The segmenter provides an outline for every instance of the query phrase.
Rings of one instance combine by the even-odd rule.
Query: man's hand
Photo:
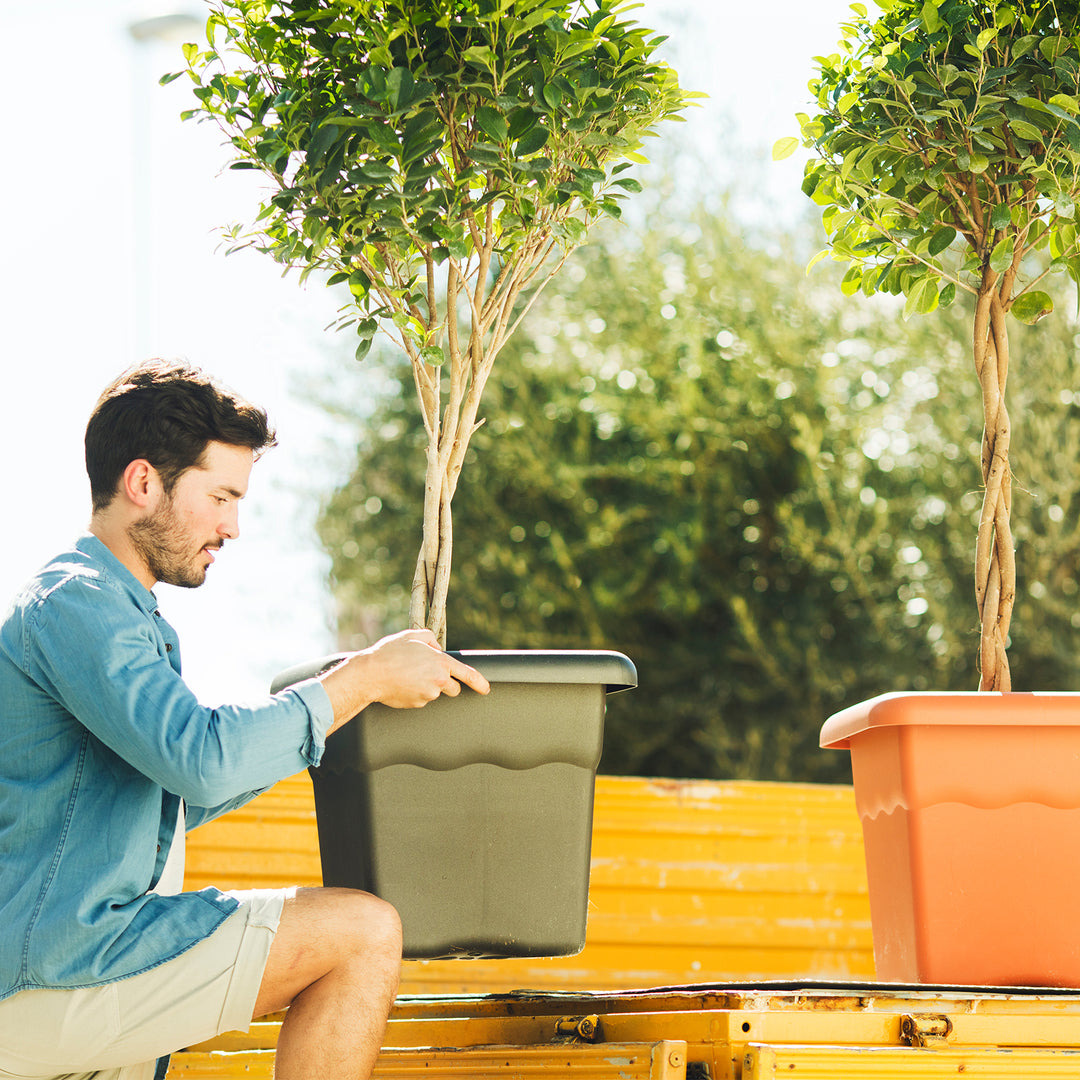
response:
[[[334,709],[334,724],[331,730],[335,730],[373,702],[381,702],[393,708],[414,708],[422,706],[442,695],[457,697],[463,684],[482,694],[488,693],[490,686],[482,674],[441,650],[434,634],[428,630],[408,630],[382,639],[369,648],[354,654],[321,678]]]

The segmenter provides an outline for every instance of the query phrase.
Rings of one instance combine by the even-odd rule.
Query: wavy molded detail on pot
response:
[[[871,803],[857,802],[857,809],[861,822],[874,821],[882,817],[888,817],[900,813],[906,813],[910,810],[905,804],[894,802],[887,803],[883,800],[875,800]]]
[[[1002,801],[985,799],[981,800],[960,797],[912,807],[897,803],[887,805],[883,803],[873,806],[859,805],[859,815],[861,820],[873,821],[883,816],[888,816],[900,813],[916,813],[920,811],[954,807],[979,812],[1011,811],[1015,808],[1033,806],[1056,812],[1075,812],[1080,818],[1080,806],[1077,801],[1058,803],[1041,799],[1023,798],[1009,799]]]

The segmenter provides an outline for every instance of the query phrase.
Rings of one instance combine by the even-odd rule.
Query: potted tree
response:
[[[445,645],[452,545],[451,504],[472,434],[480,423],[481,396],[499,352],[537,295],[600,216],[619,216],[619,200],[641,186],[626,174],[655,125],[679,114],[690,96],[654,53],[661,40],[622,16],[623,0],[216,0],[207,24],[208,48],[184,47],[198,105],[184,115],[219,123],[235,151],[234,168],[258,169],[272,185],[253,226],[229,229],[231,248],[254,246],[305,277],[316,271],[350,291],[335,326],[355,330],[362,360],[379,330],[390,337],[410,360],[426,433],[423,535],[412,584],[410,623],[431,628]],[[443,702],[448,718],[429,708],[406,720],[376,706],[333,738],[315,782],[325,880],[373,889],[394,902],[403,916],[407,956],[567,953],[583,945],[592,780],[599,757],[605,689],[634,685],[633,664],[619,653],[465,654],[496,686],[489,698]],[[526,720],[523,686],[540,693],[540,719]],[[339,836],[334,821],[354,827],[359,835]],[[309,665],[288,673],[286,681],[318,669]]]
[[[1032,0],[883,0],[884,13],[872,20],[857,3],[839,52],[823,59],[813,84],[820,113],[800,116],[803,142],[815,151],[806,168],[802,190],[821,206],[829,245],[821,254],[849,264],[843,291],[902,297],[904,318],[967,298],[973,310],[972,358],[985,406],[981,461],[985,488],[975,552],[976,599],[980,618],[980,692],[953,694],[886,694],[832,716],[821,731],[822,746],[849,747],[866,844],[878,975],[885,980],[1080,986],[1080,953],[1071,919],[1076,887],[1067,856],[1080,824],[1080,695],[1013,694],[1006,651],[1016,583],[1011,532],[1010,424],[1004,396],[1010,364],[1009,319],[1035,323],[1054,309],[1041,284],[1048,273],[1061,272],[1080,282],[1075,202],[1080,192],[1080,17],[1075,6]],[[773,156],[786,156],[799,144],[794,138],[778,142]]]

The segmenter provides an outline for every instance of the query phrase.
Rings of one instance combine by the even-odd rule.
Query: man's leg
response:
[[[289,1007],[278,1041],[275,1063],[275,1080],[367,1080],[378,1055],[399,982],[402,949],[400,921],[393,906],[369,894],[347,888],[300,889],[286,901],[264,972],[252,1019]]]

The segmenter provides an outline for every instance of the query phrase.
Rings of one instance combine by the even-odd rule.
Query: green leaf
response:
[[[477,124],[481,129],[492,141],[499,143],[507,139],[509,128],[507,122],[502,114],[489,106],[479,106],[474,113]]]
[[[842,96],[837,103],[837,108],[840,114],[845,115],[859,101],[860,95],[858,91],[850,91]]]
[[[556,109],[562,104],[563,98],[562,91],[559,86],[553,83],[549,83],[542,86],[541,93],[542,98],[550,108]]]
[[[522,137],[515,146],[515,153],[520,156],[527,156],[537,152],[547,143],[550,133],[546,128],[538,125]]]
[[[1044,58],[1051,63],[1055,60],[1059,50],[1068,47],[1055,37],[1043,37],[1039,43],[1039,49]]]
[[[406,107],[411,99],[414,80],[412,74],[408,69],[396,67],[389,74],[387,78],[387,90],[389,95],[391,107],[396,110]]]
[[[476,45],[465,50],[464,57],[466,60],[484,67],[494,73],[495,56],[490,47],[483,45]]]
[[[357,269],[348,275],[348,282],[350,290],[354,296],[361,297],[366,297],[370,291],[371,285],[371,279],[363,270]]]
[[[860,290],[862,282],[862,268],[858,265],[854,265],[849,268],[841,282],[841,290],[844,295],[848,296],[852,296]]]
[[[914,314],[927,314],[931,312],[938,306],[939,298],[935,277],[930,274],[926,274],[916,280],[908,292],[903,316],[906,321]]]
[[[1053,311],[1053,300],[1047,293],[1035,291],[1021,294],[1013,303],[1010,309],[1011,313],[1020,321],[1031,326]]]
[[[355,351],[355,360],[359,362],[363,360],[370,351],[373,343],[373,339],[369,337],[360,340]]]
[[[772,159],[775,161],[783,160],[791,156],[800,145],[800,139],[790,136],[777,140],[774,144],[772,150]]]
[[[946,226],[936,231],[931,238],[928,247],[929,255],[936,256],[948,248],[955,239],[957,234],[956,229]]]
[[[1012,57],[1016,59],[1030,52],[1039,41],[1038,35],[1028,35],[1016,39],[1013,43],[1012,48]]]
[[[444,350],[438,346],[425,346],[420,349],[420,354],[425,364],[436,367],[443,365],[446,360]]]
[[[998,32],[996,27],[990,27],[980,32],[976,39],[976,47],[980,52],[984,51],[997,35]]]
[[[1009,125],[1012,131],[1023,140],[1031,142],[1042,142],[1044,134],[1040,129],[1025,121],[1016,119],[1009,120]]]
[[[1054,205],[1055,211],[1060,218],[1073,219],[1075,215],[1075,204],[1073,199],[1069,193],[1062,191],[1055,196]]]
[[[991,269],[998,273],[1004,272],[1012,262],[1014,254],[1014,237],[1008,235],[995,246],[990,256],[989,263]]]
[[[1011,217],[1010,208],[1007,203],[1000,203],[995,205],[991,213],[991,224],[994,229],[999,230],[1007,228],[1011,223]]]

